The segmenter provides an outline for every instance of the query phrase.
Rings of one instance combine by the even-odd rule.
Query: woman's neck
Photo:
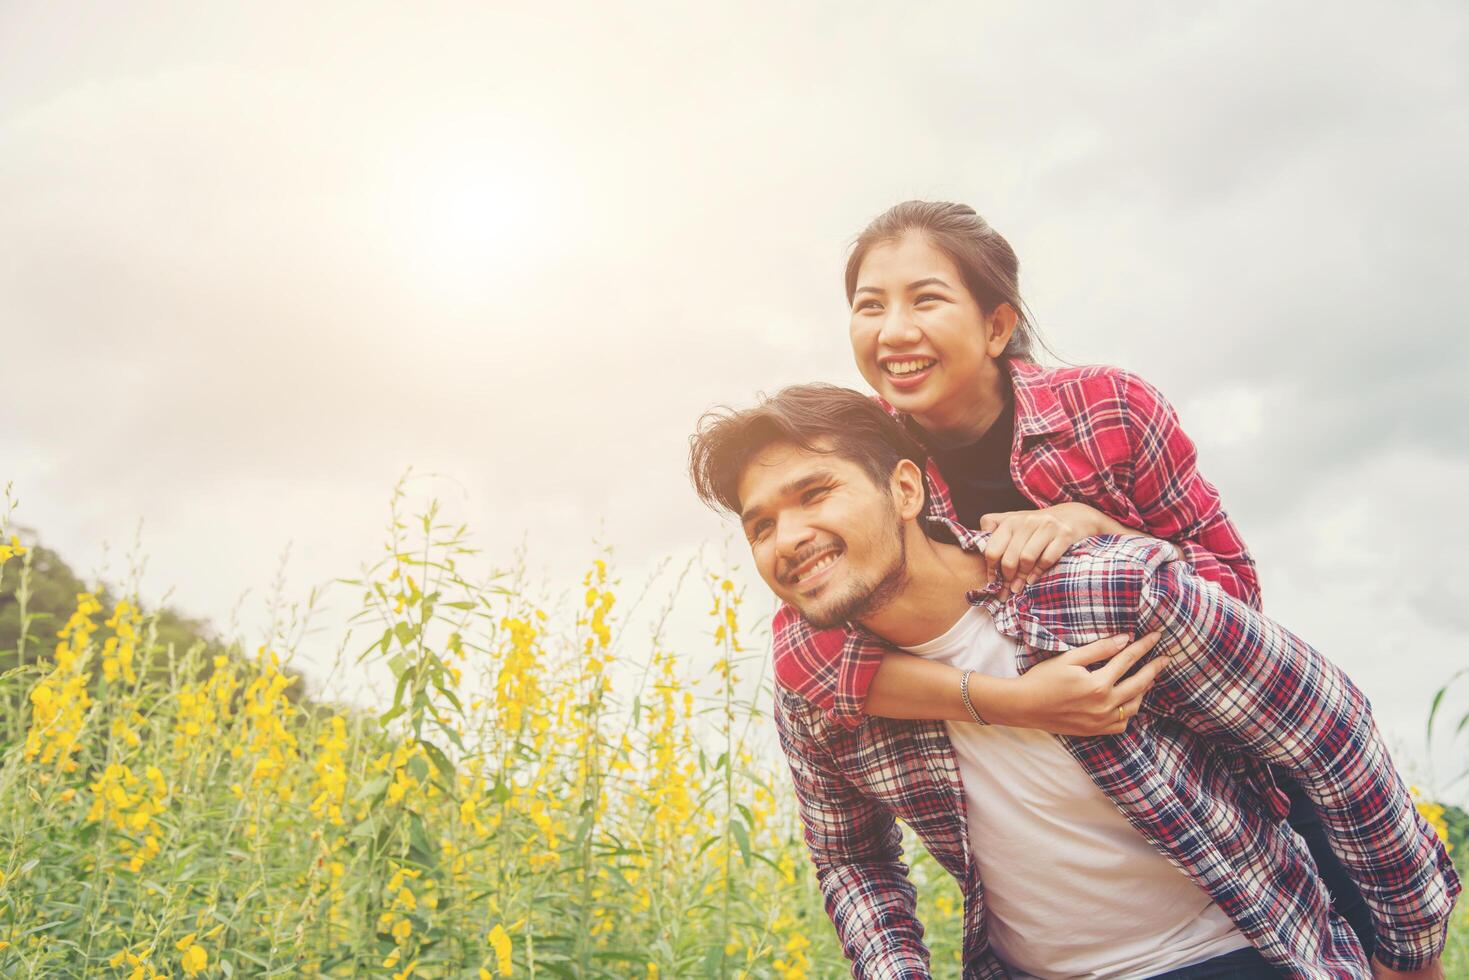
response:
[[[936,406],[936,410],[923,416],[914,415],[913,419],[924,431],[932,445],[942,449],[972,444],[984,436],[1003,412],[1010,396],[1008,379],[1004,366],[994,363],[994,369],[988,378],[979,384],[969,397],[954,405]]]

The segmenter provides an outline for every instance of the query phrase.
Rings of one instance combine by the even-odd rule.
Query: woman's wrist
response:
[[[989,724],[1023,728],[1021,704],[1022,689],[1015,678],[997,677],[973,671],[969,677],[967,693],[975,709]],[[973,720],[966,715],[965,720]]]

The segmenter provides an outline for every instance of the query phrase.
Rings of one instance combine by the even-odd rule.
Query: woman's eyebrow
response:
[[[934,277],[930,277],[910,283],[907,288],[910,292],[924,287],[936,285],[946,289],[953,289],[944,280]]]

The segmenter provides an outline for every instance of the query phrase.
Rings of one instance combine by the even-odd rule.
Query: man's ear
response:
[[[1018,314],[1015,308],[1007,303],[1001,303],[984,322],[986,351],[990,358],[998,358],[1004,351],[1017,326]]]
[[[901,459],[895,467],[891,482],[894,499],[900,518],[904,521],[916,520],[923,511],[925,502],[925,487],[923,470],[910,459]]]

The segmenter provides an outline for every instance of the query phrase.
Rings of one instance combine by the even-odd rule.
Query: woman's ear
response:
[[[911,460],[901,459],[895,468],[892,479],[892,489],[894,493],[894,500],[900,517],[904,522],[917,519],[924,509],[925,499],[925,488],[923,470]]]
[[[1018,314],[1015,308],[1007,303],[1001,303],[985,320],[984,325],[986,333],[985,341],[986,351],[990,359],[998,358],[1004,351],[1017,326]]]

